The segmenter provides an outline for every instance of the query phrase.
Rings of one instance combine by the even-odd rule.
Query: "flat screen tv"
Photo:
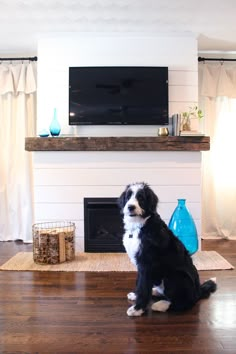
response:
[[[168,125],[168,67],[125,67],[69,67],[69,125]]]

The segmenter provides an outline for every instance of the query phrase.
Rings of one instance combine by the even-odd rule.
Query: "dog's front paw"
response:
[[[154,303],[153,303],[151,307],[153,311],[166,312],[169,308],[171,304],[171,302],[165,300],[161,300],[159,301],[158,301]]]
[[[135,317],[140,316],[144,313],[144,310],[141,309],[137,310],[135,309],[135,305],[131,306],[129,309],[128,307],[127,314],[129,316],[137,316]]]
[[[127,294],[127,296],[128,300],[133,301],[137,300],[136,299],[136,294],[133,292],[131,292]]]

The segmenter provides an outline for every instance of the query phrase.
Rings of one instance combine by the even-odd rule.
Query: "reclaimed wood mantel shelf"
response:
[[[25,150],[28,151],[205,151],[210,150],[210,138],[205,136],[188,136],[143,137],[83,137],[61,136],[59,137],[49,137],[45,138],[37,137],[27,137],[25,140]]]

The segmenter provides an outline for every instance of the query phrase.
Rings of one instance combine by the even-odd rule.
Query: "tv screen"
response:
[[[168,67],[69,67],[69,125],[168,125]]]

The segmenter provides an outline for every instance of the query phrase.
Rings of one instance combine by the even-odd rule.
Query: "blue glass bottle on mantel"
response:
[[[198,249],[198,238],[196,226],[192,217],[186,205],[186,199],[178,199],[178,204],[174,211],[172,215],[168,226],[179,240],[183,243],[191,255],[195,253]]]
[[[57,118],[57,111],[55,107],[54,109],[54,113],[53,118],[50,125],[49,129],[52,136],[59,136],[61,129],[60,125]]]

